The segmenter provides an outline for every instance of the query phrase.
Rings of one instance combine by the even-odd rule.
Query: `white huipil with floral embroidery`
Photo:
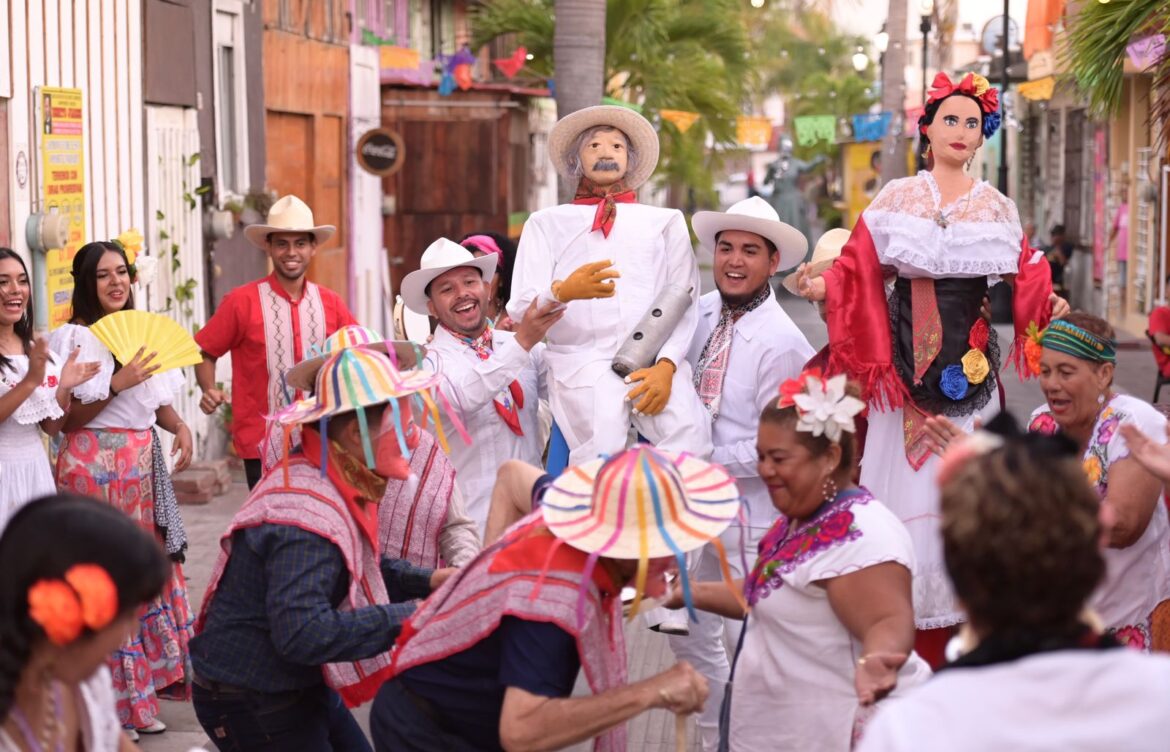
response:
[[[926,278],[934,279],[988,277],[989,285],[1017,272],[1023,234],[1015,204],[985,181],[975,181],[969,193],[943,207],[939,190],[931,173],[921,172],[914,176],[888,182],[863,214],[879,261],[888,279],[894,275],[907,279]],[[905,525],[910,534],[917,563],[913,587],[916,626],[921,630],[949,626],[965,619],[956,604],[944,564],[940,533],[939,497],[936,482],[938,457],[930,457],[917,472],[906,459],[902,408],[884,411],[874,408],[870,410],[868,430],[861,467],[861,480]],[[975,414],[949,416],[965,432],[973,431]]]
[[[0,532],[5,526],[9,518],[26,502],[37,497],[54,493],[56,489],[43,438],[38,426],[41,420],[59,418],[63,412],[55,396],[61,369],[60,360],[50,354],[50,360],[46,367],[44,381],[7,419],[0,423]],[[7,356],[12,367],[0,370],[0,395],[5,394],[22,381],[28,371],[28,357],[24,355]]]
[[[854,683],[857,660],[863,655],[862,644],[854,638],[832,609],[824,583],[828,580],[887,562],[896,562],[914,571],[914,551],[904,525],[880,502],[863,489],[858,494],[842,495],[827,509],[789,535],[783,535],[784,520],[779,520],[760,545],[760,556],[777,563],[773,571],[755,581],[759,561],[747,580],[750,600],[754,600],[736,665],[731,697],[730,749],[737,752],[804,749],[822,752],[846,752],[850,749],[860,709]],[[895,695],[929,678],[930,668],[913,652],[899,673]],[[760,582],[751,593],[750,582]]]
[[[1160,493],[1152,516],[1142,536],[1133,544],[1125,548],[1107,548],[1103,550],[1106,566],[1106,577],[1087,603],[1122,643],[1148,651],[1150,647],[1150,621],[1153,610],[1161,601],[1170,597],[1170,521]],[[1135,397],[1117,394],[1102,409],[1093,428],[1083,459],[1086,475],[1103,500],[1107,495],[1110,470],[1114,464],[1129,458],[1128,447],[1119,429],[1122,424],[1134,424],[1155,442],[1164,443],[1167,437],[1167,419],[1151,405]],[[1044,405],[1033,412],[1028,429],[1042,433],[1053,433],[1058,429],[1048,406]]]

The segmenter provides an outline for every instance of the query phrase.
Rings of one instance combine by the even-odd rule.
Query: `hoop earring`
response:
[[[824,502],[832,501],[838,493],[838,487],[831,476],[825,479],[822,493]]]

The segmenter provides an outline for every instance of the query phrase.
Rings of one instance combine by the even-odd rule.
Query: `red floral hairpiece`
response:
[[[963,94],[973,97],[979,104],[981,109],[985,115],[990,116],[999,110],[998,89],[992,87],[986,78],[978,74],[970,73],[965,76],[957,83],[953,82],[945,72],[939,72],[932,83],[931,89],[926,101],[927,105],[955,94]],[[920,125],[919,129],[921,133],[926,134],[926,125]],[[994,119],[997,127],[999,120]],[[985,136],[990,135],[985,132]]]
[[[79,637],[85,627],[97,631],[109,625],[117,615],[118,603],[117,589],[111,577],[101,566],[94,564],[78,564],[68,569],[63,578],[39,580],[28,591],[29,615],[44,631],[50,641],[57,646],[67,645]]]

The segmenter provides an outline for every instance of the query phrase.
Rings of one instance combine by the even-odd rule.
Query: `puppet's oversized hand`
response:
[[[585,264],[576,269],[563,281],[555,281],[552,286],[552,293],[559,302],[564,303],[574,300],[583,300],[613,297],[615,285],[611,280],[621,277],[620,273],[612,267],[613,261],[607,260]]]
[[[626,400],[634,403],[634,414],[656,415],[664,409],[670,397],[675,366],[669,359],[662,358],[653,366],[632,372],[624,379],[627,384],[639,382],[626,396]]]

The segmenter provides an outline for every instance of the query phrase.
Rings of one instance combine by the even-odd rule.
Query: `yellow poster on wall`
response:
[[[51,329],[68,322],[73,284],[71,273],[72,260],[78,248],[83,244],[85,223],[85,182],[84,178],[82,93],[81,89],[40,87],[36,90],[41,160],[41,195],[43,211],[61,213],[68,218],[68,243],[64,249],[49,249],[46,258],[46,269],[49,321],[47,326]]]
[[[883,157],[882,142],[843,143],[842,154],[843,189],[846,206],[846,217],[847,229],[852,229],[863,211],[872,201],[881,187],[881,162]],[[915,175],[914,168],[913,141],[907,155],[907,175]]]

